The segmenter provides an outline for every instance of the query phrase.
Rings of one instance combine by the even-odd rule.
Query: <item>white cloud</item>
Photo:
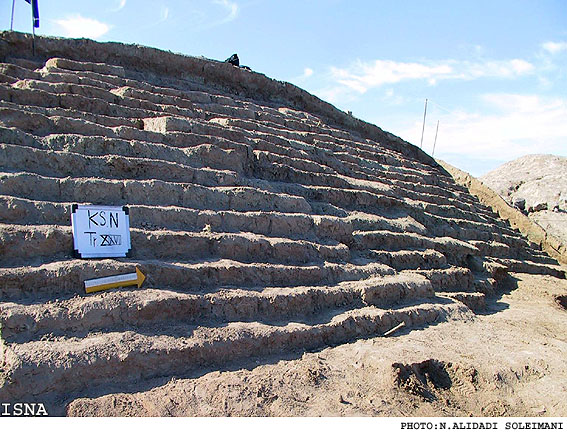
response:
[[[561,51],[567,51],[567,42],[553,42],[549,41],[551,42],[546,42],[542,44],[542,48],[552,54],[555,54]]]
[[[82,37],[96,39],[107,33],[111,28],[108,24],[89,18],[85,18],[78,14],[66,18],[54,20],[57,25],[61,28],[63,36],[67,37],[76,38]]]
[[[530,63],[520,59],[511,59],[513,60],[501,61],[489,61],[482,63],[461,62],[463,71],[460,76],[454,78],[473,79],[487,77],[510,78],[531,73],[536,68]]]
[[[346,69],[331,67],[331,73],[335,80],[348,87],[361,93],[365,92],[370,88],[376,87],[386,84],[390,84],[410,79],[428,79],[452,73],[452,69],[449,65],[429,66],[416,63],[409,63],[397,62],[386,60],[377,60],[371,63],[366,63],[358,60],[354,65]]]
[[[471,80],[483,77],[511,78],[533,72],[535,68],[531,63],[520,59],[511,60],[476,62],[449,60],[438,62],[399,62],[388,60],[376,60],[372,62],[363,62],[359,60],[347,68],[341,68],[331,67],[331,77],[336,82],[360,93],[364,93],[368,90],[386,84],[394,84],[402,81],[413,80],[426,80],[431,85],[435,85],[438,80],[450,79],[457,80]]]
[[[312,68],[306,67],[304,70],[303,77],[307,78],[312,76],[314,72]]]
[[[239,7],[237,3],[229,0],[213,0],[213,3],[223,6],[229,14],[217,23],[218,24],[225,23],[229,22],[233,20],[237,17],[239,11]]]

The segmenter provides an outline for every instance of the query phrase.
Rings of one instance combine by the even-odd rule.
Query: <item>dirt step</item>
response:
[[[222,327],[208,328],[183,325],[164,327],[157,333],[151,328],[145,330],[97,334],[81,339],[71,337],[57,341],[40,341],[21,344],[12,344],[5,350],[7,380],[0,390],[0,400],[5,401],[15,401],[31,394],[36,397],[49,393],[61,395],[77,392],[103,384],[133,382],[159,376],[185,376],[197,367],[218,367],[239,359],[300,350],[310,350],[328,345],[344,343],[354,339],[382,334],[403,321],[407,329],[457,318],[470,318],[472,312],[461,303],[434,303],[392,310],[383,310],[372,306],[343,313],[333,317],[326,315],[316,324],[290,323],[284,326],[270,326],[257,323],[229,323]]]
[[[254,162],[253,173],[256,178],[279,182],[287,182],[306,185],[327,186],[337,188],[349,188],[366,189],[361,184],[354,186],[355,182],[337,175],[328,174],[318,171],[314,172],[302,170],[295,167],[277,163],[268,163],[257,158]],[[256,153],[256,157],[263,155]]]
[[[336,176],[340,175],[336,170],[330,167],[325,164],[325,159],[332,160],[332,155],[323,155],[328,158],[323,158],[321,154],[315,162],[310,153],[302,152],[301,157],[282,155],[265,150],[254,150],[253,152],[255,159],[255,164],[257,169],[266,167],[267,168],[274,164],[284,164],[292,168],[306,172],[310,172],[314,174],[331,175]]]
[[[107,156],[84,156],[63,151],[42,150],[7,144],[0,144],[0,169],[21,171],[59,178],[69,176],[114,179],[132,179],[147,180],[156,179],[160,180],[195,184],[207,186],[230,186],[243,184],[236,172],[226,170],[219,170],[207,168],[197,168],[177,163],[137,157]]]
[[[90,135],[103,136],[113,138],[120,138],[115,129],[97,124],[89,121],[61,116],[48,116],[30,111],[26,111],[10,108],[0,107],[0,119],[1,125],[8,127],[17,128],[29,133],[33,133],[37,135],[45,135],[56,132],[63,133],[79,133],[85,135]]]
[[[136,118],[138,127],[134,128],[128,127],[132,121],[127,120],[122,122],[125,126],[121,129],[114,131],[124,138],[132,138],[133,134],[138,138],[150,137],[149,141],[160,141],[155,139],[157,132],[160,136],[170,132],[197,132],[201,134],[223,136],[241,141],[245,139],[243,133],[221,128],[216,124],[196,120],[207,117],[207,113],[196,112],[173,105],[155,104],[146,100],[132,98],[122,95],[123,88],[110,90],[77,84],[44,82],[35,80],[23,80],[10,87],[0,86],[0,94],[4,100],[24,106],[32,106],[52,108],[60,107],[85,113],[78,117],[93,122],[97,118],[92,114],[99,115],[113,116],[118,119],[123,118]],[[150,125],[162,123],[153,118],[168,119],[162,114],[169,114],[172,119],[177,119],[176,125],[184,126],[171,128],[154,127]],[[25,128],[25,122],[21,115],[19,121],[12,119],[10,125]],[[113,137],[113,131],[100,129],[101,135]],[[232,115],[240,115],[237,108],[230,108]],[[59,130],[59,132],[68,132],[89,131],[83,128],[72,131]],[[70,112],[72,117],[77,117],[77,113]],[[143,131],[138,128],[145,126]]]
[[[519,260],[508,258],[497,258],[491,257],[490,259],[507,267],[509,272],[513,272],[533,274],[549,275],[557,278],[564,279],[567,277],[567,273],[564,267],[557,265],[538,263],[526,260]]]
[[[489,213],[469,211],[462,209],[456,208],[450,205],[437,204],[418,201],[414,202],[423,211],[433,215],[454,219],[462,219],[477,222],[483,222],[502,227],[506,227],[506,223],[499,219],[494,215]]]
[[[55,116],[85,120],[95,124],[107,127],[116,127],[120,126],[139,127],[139,120],[135,118],[136,114],[123,112],[123,110],[114,110],[110,109],[100,113],[101,110],[87,112],[78,110],[77,108],[71,109],[67,107],[61,107],[61,104],[53,106],[44,100],[41,106],[26,104],[24,105],[17,103],[17,98],[11,97],[12,102],[0,101],[0,107],[7,109],[18,110],[38,114],[49,117],[55,117]]]
[[[442,217],[426,212],[420,217],[416,217],[422,220],[426,219],[430,224],[430,231],[436,236],[446,236],[457,237],[461,239],[482,240],[490,240],[496,236],[499,236],[507,230],[503,227],[497,226],[494,224],[484,221],[473,221],[461,218],[447,217],[449,216]]]
[[[134,228],[181,230],[218,233],[229,232],[247,232],[274,237],[284,237],[297,240],[331,239],[344,243],[350,243],[352,236],[352,227],[349,222],[341,218],[330,216],[275,212],[247,212],[200,210],[171,206],[166,207],[138,205],[130,205],[130,226]],[[64,203],[30,200],[0,195],[0,223],[42,225],[59,225],[66,226],[70,224],[71,203]]]
[[[329,239],[344,243],[350,243],[352,239],[352,225],[345,219],[331,216],[294,213],[252,211],[248,212],[200,210],[173,206],[162,207],[158,206],[130,205],[130,226],[134,228],[181,230],[218,233],[229,232],[247,232],[274,237],[283,237],[300,240]],[[70,225],[71,202],[65,203],[45,201],[38,201],[0,195],[0,223],[42,225]]]
[[[51,83],[62,83],[84,84],[102,88],[122,97],[143,101],[147,101],[161,106],[186,108],[192,110],[201,110],[209,117],[224,115],[249,119],[255,119],[259,117],[261,111],[263,115],[267,108],[250,102],[241,102],[219,95],[210,94],[202,92],[161,87],[130,79],[122,79],[115,77],[103,76],[84,71],[71,74],[61,68],[46,66],[41,72],[41,77],[35,77]],[[272,119],[276,115],[283,117],[277,110],[271,110]],[[285,120],[280,120],[280,124],[285,124]]]
[[[357,166],[362,170],[371,170],[371,172],[378,172],[383,173],[385,177],[432,185],[442,184],[441,176],[429,167],[422,166],[408,159],[401,155],[390,152],[386,149],[380,148],[379,144],[375,143],[365,146],[358,143],[342,143],[338,145],[332,143],[328,143],[328,140],[314,140],[314,145],[327,149],[337,156],[341,160]],[[377,152],[377,148],[381,149]]]
[[[407,160],[404,156],[398,154],[394,157],[388,155],[393,153],[383,148],[378,154],[375,148],[377,144],[366,141],[362,141],[356,137],[348,134],[339,139],[333,136],[335,132],[345,132],[332,130],[326,124],[314,133],[298,134],[294,131],[287,131],[280,128],[268,128],[258,121],[254,122],[241,119],[229,119],[223,118],[210,120],[228,127],[266,137],[266,140],[276,144],[279,140],[296,141],[312,144],[316,149],[325,149],[334,155],[352,158],[356,166],[360,168],[369,164],[364,164],[363,159],[371,165],[377,162],[392,165],[391,170],[395,172],[408,174],[407,182],[423,184],[425,188],[438,183],[437,173],[433,174],[431,167]],[[383,165],[377,165],[378,171],[371,174],[388,172]],[[413,165],[417,166],[413,169],[409,167]],[[443,196],[445,191],[439,190]],[[278,138],[283,133],[285,137]],[[428,178],[424,179],[427,173]],[[329,135],[325,133],[333,132]]]
[[[242,119],[217,118],[209,120],[231,129],[263,137],[268,141],[278,144],[285,145],[285,141],[295,141],[302,142],[335,152],[341,150],[356,156],[364,155],[364,157],[372,161],[388,162],[396,166],[409,165],[401,163],[400,159],[406,160],[405,157],[385,149],[381,149],[378,156],[375,147],[379,144],[368,141],[344,131],[334,129],[326,125],[322,124],[312,132],[299,132],[280,127],[272,128],[261,122]],[[424,171],[416,170],[414,172],[421,175],[432,170],[431,168],[417,164]],[[399,171],[407,171],[406,166]]]
[[[531,242],[524,237],[518,232],[511,234],[503,233],[497,240],[508,245],[514,249],[531,251],[535,249],[541,253],[541,248],[537,245]]]
[[[346,262],[350,260],[350,252],[347,246],[336,242],[324,244],[302,240],[268,237],[250,233],[222,233],[155,230],[134,229],[130,230],[132,249],[129,257],[134,260],[152,259],[163,260],[180,260],[190,261],[217,258],[224,258],[246,263],[255,262],[294,264],[325,261],[336,262]],[[73,239],[71,227],[51,226],[29,226],[0,224],[0,265],[7,266],[22,265],[27,261],[40,258],[51,261],[57,260],[73,258]]]
[[[117,205],[122,206],[131,204],[187,207],[198,209],[248,211],[276,211],[294,213],[312,213],[312,208],[304,198],[282,193],[269,192],[247,187],[205,187],[200,185],[169,182],[158,180],[113,180],[86,178],[56,178],[27,173],[5,173],[0,173],[0,195],[7,195],[31,200],[46,201],[83,203],[87,201],[94,204]]]
[[[417,275],[398,275],[376,277],[358,281],[348,281],[329,286],[266,288],[254,290],[222,288],[206,294],[198,295],[158,289],[119,289],[59,300],[45,304],[32,304],[0,303],[0,320],[4,340],[21,342],[32,339],[40,339],[43,335],[50,334],[58,336],[112,329],[117,330],[154,324],[180,322],[190,324],[200,324],[212,321],[259,321],[272,324],[286,320],[306,319],[327,310],[338,308],[351,308],[369,305],[384,307],[435,296],[432,287],[427,278]]]
[[[370,231],[362,232],[357,231],[353,232],[354,243],[354,247],[360,250],[380,248],[391,251],[398,251],[404,249],[418,248],[425,249],[433,249],[447,255],[459,256],[474,255],[479,255],[479,250],[472,244],[449,237],[442,237],[434,238],[425,236],[415,233],[404,233],[392,232],[385,230]]]
[[[291,183],[280,183],[261,180],[249,179],[248,185],[272,191],[280,191],[289,194],[302,197],[309,202],[320,202],[327,203],[341,209],[353,211],[362,211],[370,213],[379,213],[386,209],[390,210],[395,209],[407,213],[412,209],[404,201],[392,196],[354,189],[337,188],[324,186],[302,185]]]
[[[125,72],[123,67],[103,63],[83,62],[62,58],[51,58],[46,61],[45,66],[48,70],[53,67],[74,71],[84,71],[93,72],[104,75],[108,75],[120,77],[125,77]]]
[[[399,186],[395,183],[383,178],[378,174],[369,180],[355,178],[353,174],[348,175],[329,172],[319,165],[315,168],[301,160],[282,157],[262,151],[254,151],[256,158],[253,174],[258,178],[276,181],[307,185],[324,186],[336,188],[353,189],[386,195],[399,198],[406,198],[439,204],[450,204],[455,207],[464,209],[469,212],[473,209],[471,205],[440,195],[435,194],[430,191],[417,193]]]
[[[510,255],[514,253],[510,246],[506,244],[494,241],[488,242],[473,240],[471,240],[468,242],[478,248],[481,254],[479,254],[484,256],[499,257],[510,257]]]
[[[442,295],[460,302],[461,302],[471,309],[475,313],[480,313],[486,310],[486,297],[485,293],[481,293],[475,292],[472,293],[468,292],[446,292]]]
[[[112,83],[109,81],[118,80],[128,80],[124,78],[113,77],[89,71],[71,71],[55,67],[47,67],[45,66],[37,71],[36,70],[37,76],[29,78],[54,83],[63,83],[82,84],[107,90],[115,89],[120,86],[117,82]]]
[[[136,127],[129,126],[133,122],[127,121],[125,125],[110,127],[92,122],[98,118],[91,116],[91,121],[82,118],[59,116],[55,115],[51,116],[38,113],[33,110],[0,107],[2,125],[17,128],[36,135],[43,136],[55,133],[64,134],[79,134],[87,136],[98,136],[159,143],[169,143],[168,134],[139,129],[139,123],[135,121]],[[231,140],[235,140],[234,133],[216,127],[212,127],[201,121],[193,119],[193,128],[187,129],[187,133],[191,132],[202,135],[214,135]],[[91,102],[85,107],[67,106],[68,104],[61,102],[62,108],[71,108],[77,110],[82,108],[86,111],[93,111],[97,110]],[[52,95],[59,101],[63,101],[65,96],[74,102],[78,95]],[[0,84],[0,97],[10,100],[16,99],[10,94],[6,95],[2,86]],[[43,100],[48,97],[35,90],[29,92],[36,98]],[[20,100],[19,105],[35,105],[35,100]],[[152,112],[147,109],[142,117],[147,117],[158,112]],[[109,114],[107,110],[103,110],[101,114]],[[247,141],[241,137],[237,137],[242,142]],[[87,101],[96,101],[88,98],[82,98]],[[180,134],[175,133],[173,139]]]
[[[144,117],[149,117],[150,113],[166,113],[174,115],[179,115],[187,117],[199,117],[193,110],[173,105],[158,104],[145,100],[129,97],[122,94],[119,89],[114,89],[110,90],[83,84],[65,83],[57,83],[46,81],[24,79],[13,84],[11,88],[31,90],[40,90],[48,94],[57,95],[78,95],[87,98],[97,100],[97,107],[104,107],[103,110],[107,113],[111,112],[111,107],[105,107],[104,103],[117,105],[123,107],[145,110],[146,114]],[[65,108],[76,109],[80,109],[81,105],[73,105],[74,102],[81,101],[79,98],[67,98],[63,103]],[[39,107],[44,104],[38,103]]]
[[[340,137],[346,138],[344,137],[349,137],[350,135],[342,131],[334,131],[330,134],[334,136],[335,135],[342,136]]]
[[[136,131],[135,138],[148,138],[142,132],[130,127],[108,128],[105,132],[103,127],[95,128],[93,125],[85,129],[91,133],[93,132],[101,134],[104,131],[103,136],[112,136],[115,134],[132,138],[132,134]],[[189,122],[185,119],[182,120],[188,125],[186,131],[191,131],[198,127],[202,133],[212,133],[209,126],[200,125],[193,122]],[[44,116],[43,121],[50,126],[49,122],[58,124],[59,126],[68,124],[69,119],[63,119],[59,117],[52,119],[49,117]],[[308,173],[303,175],[302,174],[303,182],[314,182],[317,178],[312,176]],[[337,186],[347,186],[351,184],[340,178],[335,178]],[[438,203],[440,198],[437,196],[431,196],[430,200]],[[15,125],[15,120],[12,118],[12,122],[8,122],[7,124]],[[161,119],[145,119],[149,121],[153,122]],[[422,199],[428,199],[426,194],[422,194]],[[21,118],[20,123],[26,123]],[[177,128],[178,130],[182,130],[184,128]],[[326,179],[327,184],[330,179]],[[173,118],[165,118],[169,120]],[[157,141],[161,141],[158,137]],[[322,180],[318,180],[319,184]],[[155,137],[153,141],[156,141]]]
[[[194,110],[195,106],[192,101],[184,98],[174,96],[159,94],[148,91],[138,89],[128,86],[122,86],[111,90],[113,94],[134,99],[150,101],[155,104],[162,105],[171,105]]]
[[[98,157],[111,155],[134,158],[144,158],[177,163],[195,167],[207,167],[215,169],[235,171],[241,173],[249,170],[251,146],[236,143],[214,137],[200,136],[185,133],[167,137],[167,144],[143,142],[109,138],[100,136],[87,136],[75,134],[51,134],[41,138],[17,129],[0,127],[0,141],[6,144],[25,146],[38,149],[66,152],[73,154]]]
[[[549,256],[544,252],[540,249],[536,249],[528,247],[527,248],[518,250],[518,254],[517,258],[525,259],[525,258],[536,263],[553,265],[557,265],[559,264],[557,260]]]
[[[23,78],[38,79],[40,78],[40,74],[34,70],[20,66],[14,63],[2,62],[0,65],[0,73],[1,73],[12,78],[16,81]]]
[[[197,262],[170,262],[154,260],[106,260],[71,260],[24,267],[0,268],[0,295],[4,300],[49,299],[76,294],[84,294],[84,280],[133,272],[136,266],[146,275],[146,286],[150,286],[196,293],[227,286],[246,287],[281,287],[306,286],[328,284],[378,276],[392,275],[396,272],[386,265],[371,263],[357,265],[353,264],[326,263],[299,265],[290,265],[259,263],[243,263],[226,259]]]
[[[412,269],[425,269],[442,268],[447,266],[447,259],[445,255],[433,249],[426,249],[424,250],[403,250],[395,251],[373,250],[369,250],[368,256],[377,262],[385,264],[397,270],[398,271]]]
[[[404,172],[408,168],[399,166],[403,165],[398,158],[388,158],[388,150],[382,149],[378,155],[375,149],[370,152],[362,151],[360,147],[361,143],[358,141],[339,140],[324,132],[329,130],[327,125],[322,126],[317,133],[300,133],[293,136],[283,137],[278,130],[274,130],[269,133],[258,131],[256,127],[249,130],[227,124],[238,119],[231,119],[221,118],[219,119],[210,119],[210,123],[214,122],[235,133],[239,134],[243,137],[254,137],[263,139],[263,143],[284,147],[288,147],[297,143],[302,150],[311,149],[316,153],[321,152],[323,148],[333,154],[340,150],[349,155],[357,161],[362,152],[363,155],[371,160],[378,158],[380,162],[397,165],[396,169]],[[272,151],[270,147],[263,149],[258,149]],[[430,167],[424,170],[429,171]]]
[[[23,106],[41,107],[45,109],[56,108],[71,110],[75,111],[74,118],[83,114],[87,117],[91,114],[116,117],[126,119],[139,119],[151,116],[151,115],[158,116],[163,114],[162,110],[154,111],[157,107],[152,105],[147,108],[138,108],[130,106],[119,105],[120,99],[113,102],[96,98],[91,98],[78,94],[65,93],[61,94],[51,93],[47,91],[34,88],[0,85],[0,96],[2,100]]]
[[[403,272],[412,273],[416,273],[426,277],[431,283],[436,292],[453,292],[457,291],[461,292],[470,292],[474,291],[474,276],[470,269],[462,267],[457,267],[453,266],[445,269],[419,270],[409,270]]]
[[[19,93],[13,89],[8,92],[0,84],[0,98],[18,102],[20,109],[0,107],[0,112],[2,116],[2,125],[21,129],[26,132],[44,136],[52,133],[69,134],[81,134],[87,136],[98,136],[158,143],[168,143],[173,140],[179,147],[183,144],[179,138],[186,138],[189,134],[205,136],[215,136],[242,143],[246,143],[249,139],[234,131],[226,130],[202,120],[183,118],[188,126],[183,132],[170,132],[164,133],[140,129],[141,122],[140,118],[163,114],[163,112],[147,110],[142,113],[131,113],[136,116],[136,121],[126,120],[122,125],[110,127],[95,123],[98,118],[87,114],[93,112],[120,117],[121,113],[108,109],[100,109],[97,105],[110,103],[99,100],[95,100],[75,95],[66,94],[62,95],[51,95],[56,99],[49,104],[86,112],[86,116],[78,116],[74,112],[71,118],[64,115],[47,115],[39,113],[37,109],[24,107],[39,104],[46,105],[49,95],[36,90],[31,91],[27,97],[18,99],[13,93]],[[208,141],[201,138],[200,143]],[[82,105],[77,107],[75,102]]]
[[[385,216],[355,211],[350,213],[347,219],[351,224],[354,231],[361,232],[365,231],[386,230],[393,232],[409,233],[408,232],[424,235],[428,234],[428,229],[409,215],[404,215],[396,214]]]
[[[497,291],[498,285],[498,281],[491,276],[487,275],[482,275],[474,274],[474,278],[473,285],[475,292],[476,292],[488,295],[494,295]]]
[[[312,144],[301,141],[291,140],[285,140],[280,137],[261,135],[261,139],[254,139],[254,149],[267,154],[289,159],[288,164],[300,169],[304,161],[315,162],[320,166],[324,166],[335,172],[358,179],[371,180],[378,180],[388,182],[394,176],[401,179],[408,177],[416,178],[415,182],[423,182],[423,178],[401,173],[405,173],[406,168],[380,164],[373,165],[368,169],[368,161],[343,151],[338,151],[333,148],[329,148],[323,142]],[[401,163],[395,159],[393,163]],[[429,188],[430,183],[423,187]]]
[[[184,98],[194,92],[179,91],[175,89],[160,88],[144,83],[138,81],[123,79],[103,75],[98,78],[106,82],[112,82],[113,85],[119,86],[125,84],[129,86],[133,86],[134,91],[133,95],[139,96],[143,99],[156,98],[156,102],[166,102],[159,99],[166,95]],[[221,109],[225,109],[229,106],[242,107],[250,107],[254,110],[260,108],[264,111],[266,107],[259,107],[254,104],[248,103],[234,103],[233,99],[219,96],[212,96],[212,101],[204,100],[198,101],[204,103],[217,102]],[[350,134],[344,132],[339,130],[332,130],[330,135],[345,138],[349,138]],[[48,63],[44,69],[49,72],[64,70],[57,66],[52,63]],[[273,117],[285,115],[281,110],[271,110],[270,114]],[[87,74],[94,74],[91,72],[79,71],[74,74],[83,77]],[[295,122],[293,126],[305,125],[305,118],[301,123]],[[188,99],[194,102],[194,98],[192,94]],[[254,116],[243,116],[253,118],[258,117],[256,112]],[[317,124],[318,119],[314,118],[313,125]],[[277,124],[284,124],[288,122],[277,121]],[[209,96],[200,92],[200,97]],[[139,94],[140,91],[146,93]],[[234,114],[230,112],[227,114]]]
[[[264,154],[258,153],[259,163],[260,164],[257,171],[264,176],[270,175],[270,179],[283,181],[304,183],[309,184],[321,184],[339,187],[346,187],[353,184],[346,179],[321,172],[316,176],[297,166],[297,161],[290,166],[289,158],[281,157],[278,160],[278,155],[272,155],[267,160]],[[396,185],[396,195],[406,196],[434,203],[449,204],[471,211],[471,204],[465,203],[461,200],[456,200],[448,198],[446,191],[426,184],[421,186],[421,191],[417,193],[407,187],[414,184],[405,183]],[[223,125],[227,124],[231,125],[235,121],[241,124],[242,120],[226,119],[212,119],[211,122],[216,121]],[[259,123],[247,121],[246,123],[248,127],[247,132],[255,132],[263,129],[253,127]],[[363,182],[359,182],[364,189],[373,190],[371,184],[364,186]],[[374,173],[373,179],[377,180],[380,173]],[[289,138],[296,140],[300,140],[304,137],[294,137]],[[388,180],[384,182],[392,185],[395,183]],[[273,135],[277,135],[277,131],[270,131]]]
[[[324,202],[354,212],[359,211],[379,214],[386,209],[391,213],[399,212],[409,215],[423,225],[427,226],[445,218],[452,218],[456,216],[463,219],[469,218],[474,221],[482,221],[494,224],[481,215],[447,206],[438,206],[432,209],[434,218],[429,218],[430,212],[424,212],[425,207],[429,208],[430,203],[398,198],[390,191],[388,186],[384,184],[385,188],[382,193],[366,191],[358,189],[336,188],[325,186],[299,185],[292,183],[276,184],[250,180],[249,185],[257,185],[266,188],[274,188],[277,184],[277,190],[302,197],[311,202]]]
[[[68,83],[57,83],[32,79],[23,79],[13,84],[11,88],[22,89],[27,89],[40,90],[47,93],[54,94],[75,94],[90,98],[99,99],[111,103],[116,103],[120,101],[118,97],[109,91],[109,90],[82,84]]]
[[[303,183],[318,184],[340,187],[356,187],[372,192],[376,190],[377,182],[390,186],[397,197],[407,197],[435,203],[451,204],[469,211],[473,208],[470,203],[463,202],[461,195],[457,198],[454,193],[430,184],[418,184],[389,179],[381,171],[373,171],[372,175],[344,169],[333,164],[335,168],[332,169],[326,165],[327,161],[331,162],[335,159],[333,153],[325,158],[317,158],[323,161],[313,164],[313,158],[305,159],[312,155],[300,158],[281,155],[267,151],[255,150],[256,162],[256,170],[266,175],[266,173],[279,180]],[[287,170],[277,169],[279,167],[287,168]],[[383,190],[384,186],[379,187],[378,191]],[[317,173],[316,177],[312,173]]]
[[[49,60],[46,64],[44,68],[41,72],[44,79],[49,80],[49,75],[61,75],[57,81],[61,81],[76,78],[94,80],[99,87],[110,86],[113,88],[126,87],[132,88],[136,91],[144,92],[144,97],[148,99],[155,98],[154,102],[158,102],[163,95],[188,101],[194,104],[207,104],[230,105],[239,107],[243,105],[232,98],[228,98],[217,93],[212,89],[207,89],[208,92],[167,87],[153,85],[145,81],[99,73],[85,70],[79,71],[66,68],[64,64]],[[272,113],[278,113],[277,110],[271,110]],[[256,106],[256,104],[248,103],[248,105]]]

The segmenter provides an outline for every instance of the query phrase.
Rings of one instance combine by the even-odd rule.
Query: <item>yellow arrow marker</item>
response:
[[[136,266],[136,272],[127,274],[98,278],[84,281],[86,293],[90,293],[115,288],[136,285],[140,288],[145,279],[145,275]]]

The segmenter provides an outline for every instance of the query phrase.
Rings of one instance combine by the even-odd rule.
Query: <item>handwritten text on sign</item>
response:
[[[71,219],[73,232],[74,248],[79,257],[86,258],[125,257],[131,247],[129,225],[129,215],[127,207],[100,206],[94,205],[74,205],[72,210]]]

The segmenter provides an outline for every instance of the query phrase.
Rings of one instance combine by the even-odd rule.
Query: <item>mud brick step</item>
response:
[[[220,288],[206,294],[192,294],[160,289],[119,289],[55,301],[46,305],[9,303],[0,304],[0,318],[4,340],[12,342],[22,342],[32,339],[37,340],[47,334],[60,336],[109,330],[126,330],[126,328],[180,322],[194,325],[203,323],[237,321],[259,321],[272,324],[284,321],[309,319],[324,311],[339,308],[350,308],[374,305],[383,308],[433,297],[434,293],[430,282],[421,275],[397,275],[375,277],[358,281],[346,281],[334,285],[287,287],[269,287],[256,289]]]
[[[130,229],[132,247],[130,259],[196,260],[218,258],[231,259],[246,263],[255,262],[297,264],[326,261],[335,262],[347,262],[350,258],[350,251],[346,245],[337,243],[324,244],[302,240],[269,237],[248,233],[220,233]],[[38,258],[49,259],[73,259],[73,239],[71,227],[51,226],[30,226],[0,224],[0,265],[21,265]]]
[[[267,236],[309,240],[316,239],[332,239],[344,243],[351,243],[353,227],[348,220],[331,216],[294,213],[251,211],[224,211],[200,210],[175,206],[167,206],[129,205],[130,215],[130,226],[135,228],[203,231],[220,232],[247,232],[266,235]],[[69,226],[72,203],[31,200],[0,195],[0,223],[38,225],[56,225]]]
[[[291,265],[260,263],[242,263],[227,259],[193,262],[154,260],[141,260],[133,261],[126,259],[106,259],[97,261],[67,260],[32,266],[0,268],[0,295],[4,300],[41,299],[50,299],[85,293],[83,280],[132,272],[137,265],[147,277],[146,284],[150,286],[183,291],[189,293],[200,293],[225,286],[254,287],[285,287],[328,284],[377,276],[393,275],[395,271],[388,266],[372,262],[359,265],[347,263],[324,263],[300,265]]]
[[[0,400],[9,401],[45,394],[67,394],[81,391],[86,388],[106,384],[132,382],[167,375],[184,376],[199,367],[218,367],[238,359],[301,350],[312,350],[326,345],[344,343],[356,338],[380,335],[403,321],[408,327],[422,326],[454,318],[470,317],[471,312],[463,303],[428,303],[396,310],[386,310],[370,307],[340,313],[334,316],[324,315],[314,324],[292,323],[281,326],[234,322],[209,328],[205,327],[170,326],[162,328],[159,334],[144,330],[106,333],[103,338],[97,334],[79,339],[71,337],[54,341],[39,341],[13,345],[7,350],[6,381],[0,392]],[[73,360],[73,368],[68,368],[69,360]]]
[[[7,195],[26,199],[65,202],[84,203],[86,197],[91,204],[119,205],[118,206],[134,204],[189,207],[195,209],[250,211],[268,211],[311,213],[312,209],[304,198],[282,193],[264,191],[249,187],[209,187],[193,184],[169,182],[157,180],[116,180],[85,178],[56,178],[27,173],[0,173],[0,195]]]

